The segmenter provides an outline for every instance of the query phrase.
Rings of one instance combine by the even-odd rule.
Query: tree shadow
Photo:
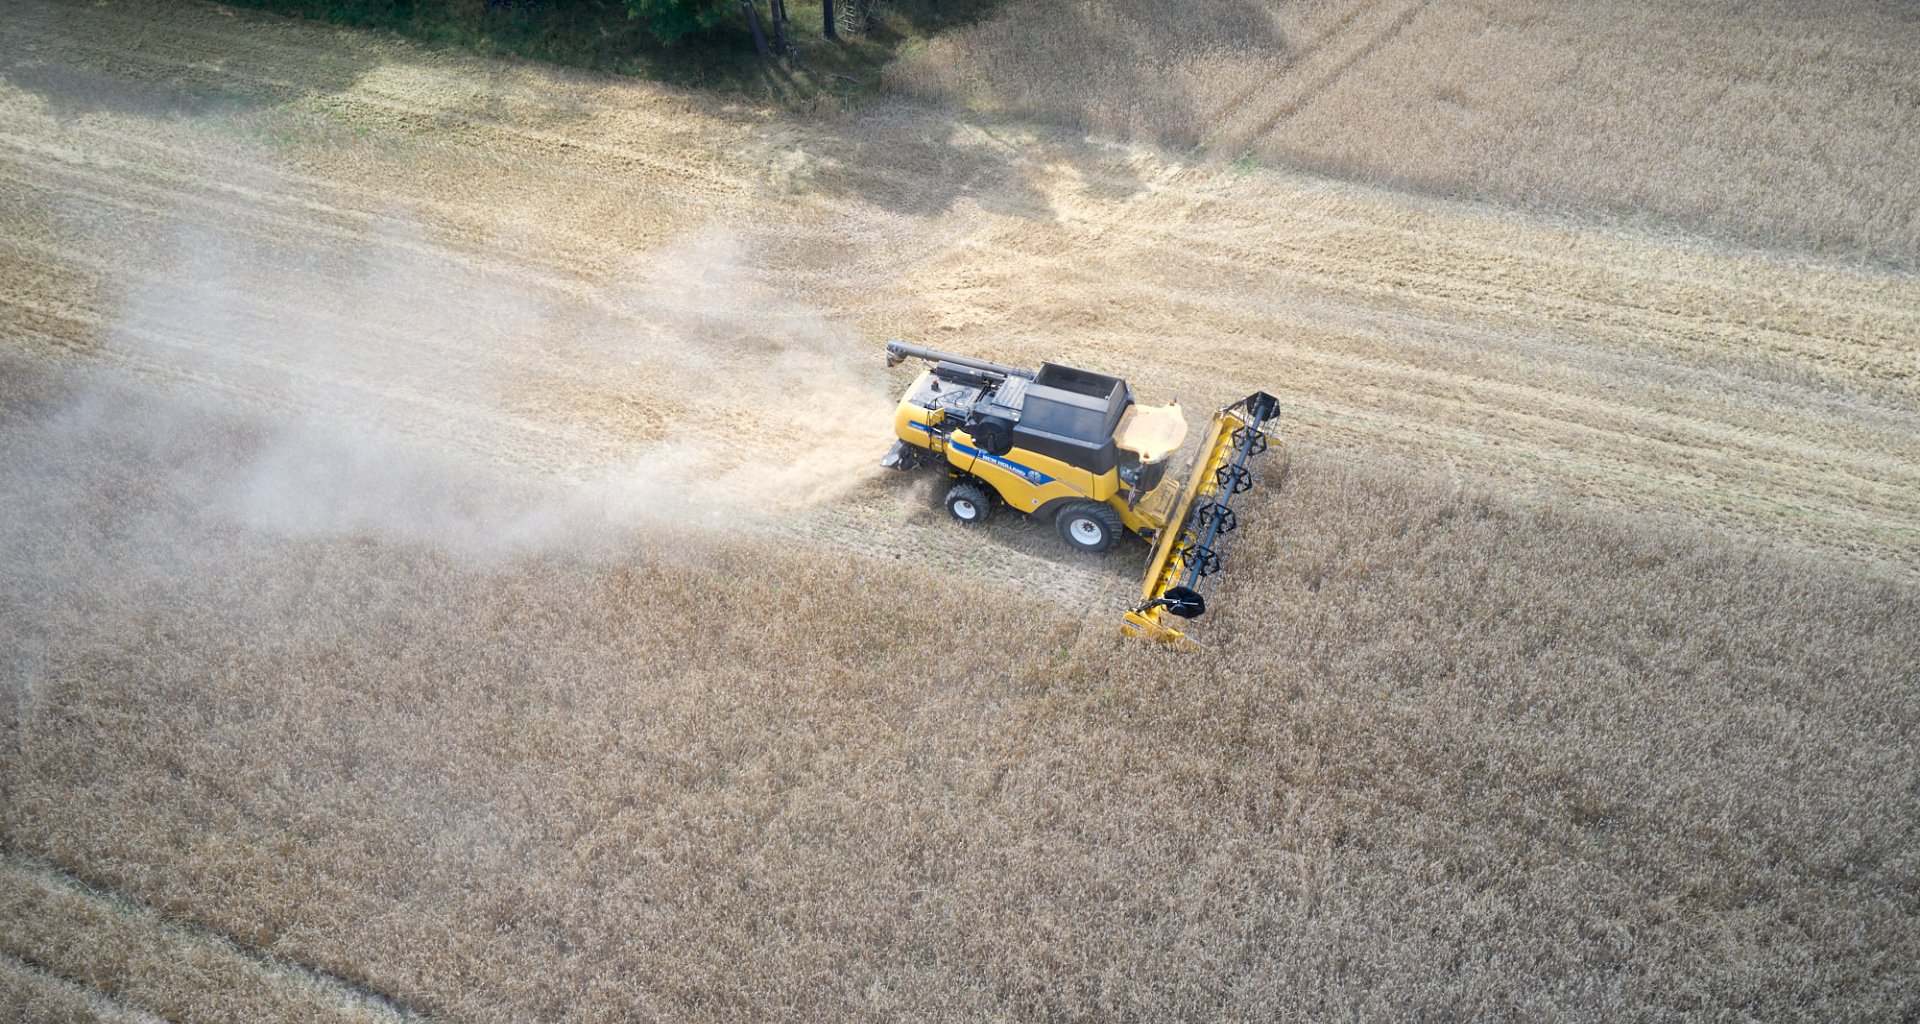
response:
[[[815,168],[803,185],[807,189],[864,203],[892,213],[917,217],[938,216],[966,202],[992,214],[1038,221],[1057,219],[1056,196],[1069,187],[1107,201],[1123,201],[1145,190],[1136,165],[1121,148],[1091,142],[1078,132],[1008,119],[972,117],[909,100],[890,100],[872,104],[847,115],[809,121],[793,142]]]
[[[301,26],[225,8],[214,8],[172,18],[164,11],[128,11],[22,0],[0,22],[0,80],[39,99],[56,119],[68,120],[102,112],[157,119],[202,117],[257,111],[306,95],[338,92],[353,87],[372,65],[361,51],[344,47],[304,48],[298,65],[236,60],[233,39],[245,37],[250,43],[288,32],[310,31]],[[232,36],[208,32],[193,21],[232,22]],[[125,23],[125,33],[111,33],[117,23]],[[122,40],[139,40],[141,45],[125,45]]]
[[[1103,136],[1188,148],[1201,144],[1212,128],[1244,100],[1260,93],[1292,48],[1274,7],[1256,0],[1196,0],[1179,4],[1034,4],[1009,10],[1002,17],[950,37],[944,54],[896,67],[894,77],[904,90],[968,109],[1039,119]]]
[[[853,113],[808,124],[820,170],[807,186],[904,214],[929,217],[966,200],[992,212],[1038,220],[1055,218],[1054,200],[1063,186],[1103,202],[1123,203],[1146,190],[1130,142],[1189,147],[1201,144],[1210,126],[1263,84],[1257,79],[1229,88],[1203,82],[1207,62],[1229,47],[1253,65],[1290,46],[1271,10],[1254,0],[1206,0],[1189,12],[1115,11],[1095,5],[1041,5],[1008,12],[998,19],[973,18],[971,30],[947,23],[943,28],[980,34],[959,44],[975,50],[960,60],[974,63],[955,72],[966,84],[952,89],[922,87],[929,80],[907,63],[901,88],[924,99],[900,97],[858,105]],[[1042,46],[1017,37],[1029,28],[1074,45]]]
[[[38,100],[43,114],[63,124],[100,113],[161,123],[209,122],[216,131],[277,147],[309,143],[332,144],[365,138],[393,141],[436,130],[460,131],[475,123],[535,121],[551,131],[595,117],[595,95],[619,77],[587,70],[508,60],[465,58],[451,69],[436,59],[435,46],[252,10],[207,4],[190,7],[71,5],[22,0],[18,16],[0,17],[0,88],[16,89]],[[393,71],[395,83],[370,83],[370,76]],[[358,92],[366,102],[340,102]],[[386,114],[398,110],[400,129]]]

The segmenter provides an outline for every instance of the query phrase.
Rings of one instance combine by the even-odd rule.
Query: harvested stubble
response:
[[[889,70],[895,87],[981,110],[1038,114],[1107,133],[1260,158],[1345,176],[1645,219],[1650,215],[1750,241],[1813,248],[1911,265],[1920,258],[1920,204],[1915,204],[1909,168],[1920,164],[1920,24],[1911,5],[1873,0],[1813,5],[1792,0],[1553,4],[1530,0],[1342,0],[1332,3],[1214,0],[1201,8],[1143,0],[1130,3],[1017,3],[980,25],[943,35],[923,55]]]
[[[625,556],[550,553],[485,567],[369,537],[287,540],[196,517],[199,495],[135,440],[55,469],[84,512],[11,536],[7,646],[40,652],[36,682],[12,707],[0,775],[6,841],[250,945],[325,969],[448,1020],[1069,1019],[1508,1017],[1602,1020],[1732,1016],[1888,1019],[1913,1010],[1920,935],[1914,847],[1918,602],[1910,588],[1829,572],[1814,562],[1510,503],[1433,479],[1302,453],[1286,486],[1258,501],[1203,653],[1181,656],[1116,639],[1111,624],[998,587],[736,540],[636,538]],[[123,514],[135,493],[176,539],[159,553]],[[245,448],[247,431],[215,423],[187,435]],[[65,591],[48,602],[38,572],[63,573]]]

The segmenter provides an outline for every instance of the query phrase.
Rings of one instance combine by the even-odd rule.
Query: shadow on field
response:
[[[932,100],[963,113],[952,121],[931,121],[906,103],[867,109],[851,118],[808,125],[810,135],[827,143],[822,158],[836,167],[813,185],[909,215],[936,215],[967,199],[995,213],[1047,221],[1055,216],[1041,180],[1067,174],[1104,201],[1122,202],[1145,189],[1123,148],[1089,145],[1082,132],[1185,146],[1195,145],[1224,112],[1266,84],[1258,79],[1227,89],[1198,71],[1211,67],[1194,55],[1215,53],[1223,47],[1255,64],[1289,50],[1289,42],[1269,9],[1243,0],[1211,0],[1193,12],[1182,6],[1150,17],[1093,5],[1038,5],[1018,19],[990,20],[955,31],[978,49],[973,68],[951,69],[939,51],[906,58],[888,67],[888,78],[896,91]],[[1034,114],[1063,128],[1036,127]]]
[[[1138,139],[1181,148],[1199,145],[1218,124],[1249,99],[1256,98],[1287,68],[1283,58],[1294,50],[1278,6],[1244,0],[1199,0],[1184,4],[1032,4],[973,27],[950,33],[940,48],[895,64],[888,77],[899,90],[970,110],[1036,118],[1112,137]]]
[[[944,507],[944,497],[953,482],[928,469],[910,474],[887,473],[875,486],[897,499],[905,508],[911,525],[929,532],[943,548],[1010,552],[1054,567],[1062,576],[1091,577],[1104,581],[1134,581],[1140,576],[1148,549],[1145,541],[1127,534],[1108,552],[1094,556],[1069,549],[1058,535],[1053,520],[1033,517],[1000,506],[985,523],[967,526],[953,519]]]
[[[340,46],[310,53],[314,57],[295,67],[277,67],[262,73],[238,65],[230,39],[190,36],[169,40],[164,22],[147,27],[158,38],[142,60],[103,73],[95,69],[100,61],[79,59],[94,49],[104,22],[138,15],[105,13],[93,7],[26,3],[11,5],[0,35],[0,80],[38,97],[56,117],[67,119],[101,111],[155,118],[191,117],[250,112],[310,94],[329,94],[351,88],[372,66],[355,51]],[[264,30],[274,26],[236,24],[235,29]]]
[[[391,69],[406,84],[383,89],[372,105],[379,116],[431,117],[432,127],[459,130],[480,123],[535,117],[548,128],[560,128],[594,115],[587,99],[600,82],[596,76],[570,69],[480,62],[463,71],[457,89],[449,89],[417,50],[370,36],[353,36],[349,45],[331,44],[325,27],[215,7],[232,30],[212,34],[190,17],[177,27],[159,12],[104,12],[98,9],[25,2],[0,22],[0,82],[38,98],[54,118],[64,121],[100,112],[155,120],[198,119],[230,121],[238,133],[281,144],[328,130],[367,133],[369,111],[345,109],[336,98],[359,88],[372,72]],[[133,54],[100,36],[130,29],[147,40]],[[548,87],[557,78],[562,88],[526,88],[531,77]]]
[[[803,145],[822,170],[806,183],[813,190],[873,205],[893,213],[919,217],[939,216],[966,202],[988,212],[1035,221],[1053,221],[1058,217],[1050,194],[1060,177],[1071,177],[1106,201],[1124,201],[1147,187],[1121,149],[1088,145],[1084,139],[1029,125],[985,119],[935,120],[914,104],[894,102],[844,118],[809,122]]]

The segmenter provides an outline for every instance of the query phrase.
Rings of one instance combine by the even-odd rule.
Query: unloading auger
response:
[[[946,508],[961,523],[980,524],[1000,506],[1034,517],[1052,519],[1063,542],[1085,552],[1106,552],[1126,530],[1145,538],[1152,547],[1139,604],[1124,613],[1122,629],[1129,634],[1177,644],[1188,639],[1167,618],[1194,619],[1207,609],[1203,591],[1209,578],[1222,571],[1226,549],[1240,522],[1231,502],[1255,483],[1253,463],[1273,445],[1266,426],[1279,416],[1278,401],[1259,391],[1215,413],[1184,480],[1168,475],[1168,461],[1184,446],[1189,428],[1177,402],[1151,407],[1137,403],[1129,386],[1119,378],[1047,362],[1037,372],[897,342],[887,344],[888,366],[916,357],[931,364],[906,391],[895,410],[896,442],[880,464],[899,471],[934,466],[954,481],[946,495]]]

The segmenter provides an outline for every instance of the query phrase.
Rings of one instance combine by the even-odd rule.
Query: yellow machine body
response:
[[[881,465],[904,470],[933,464],[958,481],[949,493],[949,510],[965,523],[983,520],[995,499],[1016,511],[1035,516],[1055,516],[1063,539],[1084,551],[1106,551],[1122,528],[1145,539],[1151,546],[1139,604],[1124,612],[1122,630],[1128,634],[1171,643],[1191,642],[1178,624],[1205,612],[1202,581],[1218,572],[1237,519],[1231,500],[1252,486],[1251,460],[1268,451],[1270,438],[1263,428],[1278,415],[1278,401],[1260,391],[1213,414],[1184,479],[1168,473],[1168,462],[1187,443],[1187,422],[1178,405],[1140,406],[1123,380],[1049,363],[1034,372],[893,342],[888,345],[889,366],[914,356],[935,365],[917,376],[899,402],[893,419],[897,442]]]
[[[901,401],[895,411],[895,434],[900,440],[941,457],[953,471],[983,480],[1011,508],[1033,515],[1072,499],[1089,499],[1110,505],[1126,527],[1136,533],[1156,531],[1165,526],[1180,489],[1178,480],[1168,478],[1129,505],[1127,488],[1122,485],[1117,468],[1095,472],[1052,456],[1015,445],[998,456],[985,449],[965,425],[942,431],[947,411],[923,408],[908,398]],[[1171,437],[1172,446],[1156,454],[1163,459],[1177,451],[1184,433],[1184,418],[1177,433],[1163,415],[1168,410],[1179,416],[1177,403],[1152,411],[1163,414],[1156,424],[1154,438],[1162,442]],[[907,394],[921,393],[934,375],[927,370],[915,382]]]

